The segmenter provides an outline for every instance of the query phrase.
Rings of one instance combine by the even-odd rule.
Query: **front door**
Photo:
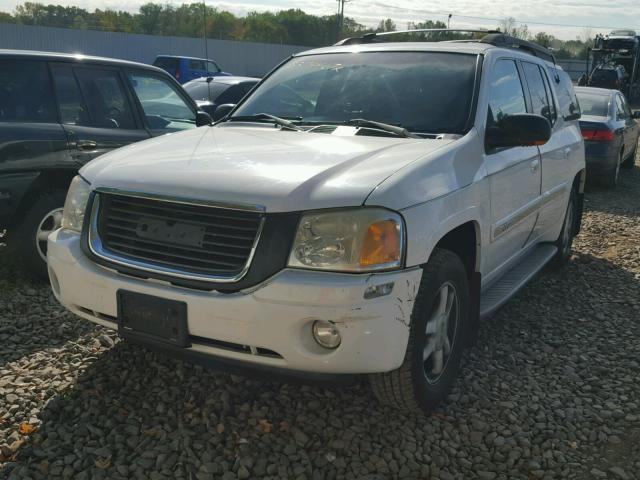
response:
[[[149,132],[142,127],[134,112],[131,101],[120,74],[119,69],[101,66],[65,64],[52,64],[55,87],[59,105],[61,121],[66,132],[72,158],[80,165],[84,164],[96,157],[109,151],[150,137]]]
[[[491,220],[490,242],[487,251],[487,262],[483,267],[483,282],[489,283],[500,275],[509,265],[509,260],[521,253],[536,223],[541,184],[540,156],[537,147],[514,147],[487,150],[485,159],[490,185]],[[515,61],[511,59],[498,59],[491,74],[487,126],[491,127],[508,115],[528,112],[522,81]]]

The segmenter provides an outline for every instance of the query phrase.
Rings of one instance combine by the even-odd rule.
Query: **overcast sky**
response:
[[[391,2],[384,0],[352,0],[346,4],[345,14],[366,25],[375,25],[383,18],[391,18],[403,29],[408,21],[441,20],[446,21],[448,13],[453,14],[450,27],[481,27],[492,28],[497,26],[500,18],[513,17],[518,21],[528,24],[530,32],[544,30],[564,39],[571,39],[586,33],[584,28],[547,25],[539,25],[533,22],[600,27],[605,29],[594,28],[591,32],[596,33],[614,28],[633,28],[640,32],[640,0],[459,0],[448,0],[446,8],[421,0],[395,0]],[[271,10],[299,8],[309,13],[322,15],[336,13],[338,4],[337,0],[319,0],[301,3],[294,0],[205,0],[207,5],[229,10],[236,14],[242,15],[251,10]],[[39,0],[45,3],[81,6],[88,9],[99,8],[110,8],[134,11],[147,0]],[[15,6],[23,2],[19,0],[0,0],[0,10],[12,11]],[[182,4],[189,3],[177,0],[154,0],[160,3]]]

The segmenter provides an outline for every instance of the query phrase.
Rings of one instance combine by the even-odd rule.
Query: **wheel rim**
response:
[[[47,255],[47,242],[49,234],[61,227],[63,212],[63,208],[57,208],[46,214],[40,222],[36,231],[36,247],[39,255],[46,263]]]
[[[574,208],[573,207],[573,199],[571,196],[569,202],[567,209],[563,231],[562,240],[562,244],[563,254],[568,254],[571,247],[571,234],[573,227]]]
[[[445,371],[454,349],[459,317],[459,301],[455,286],[451,282],[446,282],[441,286],[436,295],[432,312],[427,322],[425,331],[426,335],[423,350],[423,356],[424,372],[427,382],[431,384],[437,383]]]

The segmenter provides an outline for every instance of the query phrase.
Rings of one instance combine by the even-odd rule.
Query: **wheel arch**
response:
[[[69,185],[74,176],[77,175],[77,170],[49,170],[41,171],[31,184],[23,196],[17,208],[13,219],[12,226],[16,226],[18,224],[40,195],[48,191],[57,190],[68,190]]]

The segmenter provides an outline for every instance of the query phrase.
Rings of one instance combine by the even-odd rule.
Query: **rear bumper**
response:
[[[187,302],[188,326],[192,347],[184,349],[149,343],[153,347],[184,358],[205,359],[252,365],[264,370],[334,374],[354,374],[390,371],[400,366],[404,358],[408,340],[410,316],[422,273],[420,268],[387,273],[354,275],[286,269],[256,287],[235,293],[227,294],[176,287],[163,282],[139,279],[123,275],[93,263],[82,252],[78,235],[59,230],[49,237],[48,260],[54,293],[60,302],[72,312],[95,323],[111,328],[117,328],[117,309],[116,292],[121,289]],[[342,343],[334,350],[323,349],[313,340],[311,325],[316,320],[332,321],[341,333]],[[393,293],[378,298],[364,299],[364,292],[369,287],[393,282]]]

